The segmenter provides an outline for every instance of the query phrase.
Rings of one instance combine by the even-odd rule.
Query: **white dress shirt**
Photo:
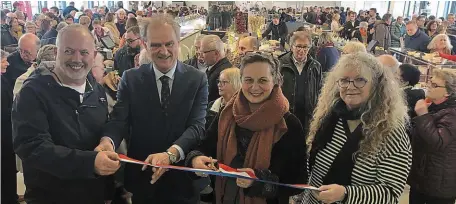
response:
[[[171,70],[166,73],[163,73],[154,67],[156,66],[152,64],[153,70],[155,74],[155,78],[156,80],[158,93],[160,101],[161,101],[161,95],[162,83],[160,79],[161,77],[165,75],[170,78],[169,79],[168,81],[169,83],[170,93],[172,93],[172,89],[174,78],[174,74],[176,70],[177,66],[177,62],[176,62]],[[171,147],[175,148],[179,151],[179,155],[180,155],[179,161],[185,159],[185,154],[183,150],[180,146],[176,145],[172,145]]]

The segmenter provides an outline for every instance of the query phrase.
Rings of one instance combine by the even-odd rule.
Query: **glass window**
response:
[[[404,11],[404,7],[406,3],[405,1],[391,1],[391,2],[393,9],[392,14],[395,19],[399,16],[404,16],[406,11]]]

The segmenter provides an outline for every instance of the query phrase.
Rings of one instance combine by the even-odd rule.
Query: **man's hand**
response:
[[[114,148],[112,143],[110,139],[107,137],[103,137],[100,142],[100,144],[96,147],[94,151],[100,152],[103,151],[109,151],[114,152]]]
[[[167,153],[155,153],[157,154],[153,154],[149,155],[145,161],[147,163],[154,165],[170,165],[169,157]],[[154,184],[167,170],[168,169],[152,167],[152,171],[155,173],[152,176],[151,184]],[[147,166],[148,165],[144,165],[142,169],[143,171],[146,170]]]
[[[95,161],[95,170],[96,174],[103,176],[110,175],[114,174],[120,167],[120,163],[119,158],[117,153],[110,151],[99,151],[97,155]]]

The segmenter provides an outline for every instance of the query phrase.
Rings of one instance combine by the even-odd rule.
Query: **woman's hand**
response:
[[[424,100],[422,99],[418,101],[417,102],[415,106],[415,111],[418,116],[420,116],[428,113],[428,106],[431,105]]]
[[[319,188],[320,192],[319,193],[315,193],[314,196],[320,201],[321,201],[326,204],[337,202],[343,200],[345,196],[346,188],[343,186],[335,184],[331,184],[333,185],[326,185],[322,186]]]
[[[241,188],[248,188],[252,185],[254,181],[253,180],[245,179],[238,178],[236,181],[237,185]],[[238,171],[245,172],[250,172],[254,174],[254,170],[249,168],[244,168],[242,169],[238,169]]]

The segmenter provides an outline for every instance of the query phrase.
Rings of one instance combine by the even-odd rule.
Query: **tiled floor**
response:
[[[23,177],[22,173],[18,173],[17,180],[18,180],[18,184],[17,191],[19,195],[23,195],[25,190],[25,187],[23,183]],[[405,193],[401,196],[399,204],[408,204],[408,196],[409,192],[407,188],[404,192]],[[26,202],[22,203],[20,204],[26,204],[24,203]]]

